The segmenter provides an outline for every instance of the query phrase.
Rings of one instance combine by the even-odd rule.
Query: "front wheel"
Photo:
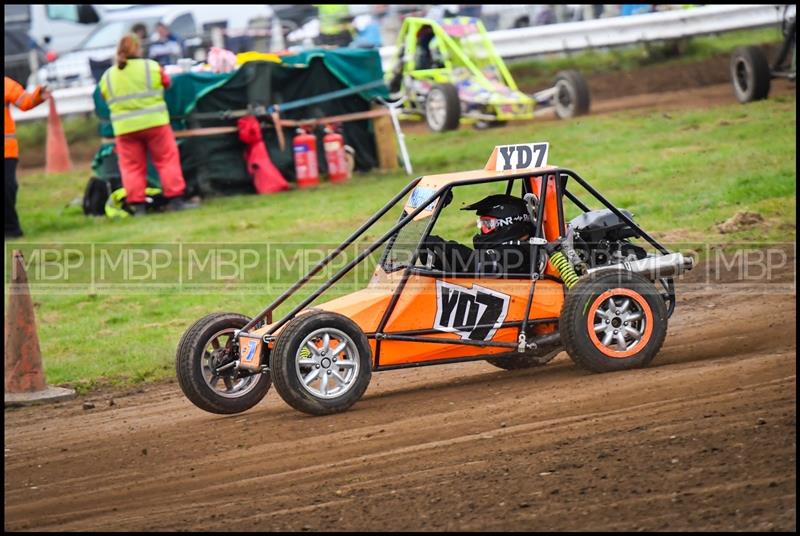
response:
[[[298,316],[288,323],[279,335],[270,358],[270,367],[276,390],[286,403],[298,410],[313,415],[324,415],[345,411],[361,398],[371,380],[371,350],[364,332],[350,319],[340,314],[321,310],[314,310]]]
[[[736,49],[731,57],[730,70],[735,95],[740,104],[767,98],[770,89],[771,75],[768,60],[760,48],[755,46],[744,46]]]
[[[582,279],[567,292],[560,317],[559,327],[566,350],[572,359],[579,365],[594,372],[609,372],[647,366],[659,351],[666,337],[668,317],[665,303],[655,286],[645,278],[629,272],[616,272],[593,275]]]
[[[246,316],[234,313],[212,313],[194,323],[184,334],[179,343],[176,354],[176,368],[179,385],[188,399],[198,407],[209,412],[219,414],[230,414],[239,413],[251,408],[264,398],[271,385],[270,375],[266,373],[255,373],[238,371],[233,367],[224,366],[239,359],[238,343],[234,338],[234,333],[246,325],[250,319]]]
[[[586,114],[589,112],[590,104],[590,93],[588,85],[583,76],[577,70],[568,70],[557,73],[554,85],[556,92],[554,98],[555,114],[561,119],[567,119]]]

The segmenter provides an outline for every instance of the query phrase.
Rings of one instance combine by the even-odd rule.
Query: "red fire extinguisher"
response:
[[[319,177],[317,159],[316,137],[302,128],[297,128],[297,134],[293,139],[293,147],[295,168],[298,187],[303,188],[316,186],[319,182]]]
[[[323,143],[330,181],[334,183],[343,182],[349,179],[349,168],[346,161],[345,156],[344,137],[331,126],[327,125],[325,129],[326,134],[323,139]]]

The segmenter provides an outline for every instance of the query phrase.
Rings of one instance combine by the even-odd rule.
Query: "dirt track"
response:
[[[97,407],[84,411],[82,400],[47,407],[5,411],[5,530],[13,530],[579,530],[794,530],[796,526],[796,288],[793,253],[767,295],[702,284],[704,269],[698,268],[679,286],[680,300],[664,347],[650,368],[613,374],[594,375],[575,366],[564,353],[544,368],[508,373],[481,362],[377,373],[364,398],[347,413],[323,418],[308,417],[289,409],[273,390],[257,407],[239,416],[217,417],[194,408],[172,382],[127,395],[107,393],[88,397]]]
[[[650,368],[600,376],[581,370],[563,353],[544,368],[508,373],[481,362],[377,373],[363,399],[345,414],[321,418],[307,417],[289,408],[273,390],[257,407],[239,416],[219,417],[195,409],[173,381],[130,393],[99,393],[87,397],[96,407],[84,411],[85,398],[52,406],[5,411],[4,530],[78,531],[123,530],[600,530],[796,530],[796,298],[794,253],[767,294],[701,284],[704,270],[698,266],[678,288],[679,303],[664,347]],[[709,87],[594,102],[593,113],[611,113],[625,109],[662,110],[734,103],[728,83]],[[777,81],[773,95],[793,94],[794,88]]]
[[[733,105],[737,103],[731,84],[727,82],[700,87],[660,91],[655,93],[628,95],[617,98],[592,99],[590,114],[593,116],[624,112],[641,113],[651,113],[656,110],[663,112],[691,109],[703,109],[716,106]],[[796,94],[796,86],[788,81],[779,79],[771,81],[770,98],[784,97]],[[555,111],[551,108],[537,111],[537,117],[532,120],[513,121],[510,125],[536,124],[545,121],[560,121],[555,115]],[[405,121],[402,125],[403,133],[409,137],[430,131],[424,122]]]

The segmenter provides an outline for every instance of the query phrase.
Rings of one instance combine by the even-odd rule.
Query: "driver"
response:
[[[430,235],[424,246],[433,253],[432,268],[451,273],[477,273],[487,275],[515,274],[530,275],[530,246],[528,240],[534,230],[525,202],[521,199],[510,195],[496,194],[464,207],[460,210],[476,210],[478,233],[473,236],[473,249],[454,241],[446,241],[435,235]]]

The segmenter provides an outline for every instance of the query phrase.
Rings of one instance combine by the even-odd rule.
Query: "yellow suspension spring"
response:
[[[565,256],[563,252],[559,251],[551,255],[550,259],[552,263],[558,271],[567,288],[572,288],[577,282],[579,278],[573,267]]]

